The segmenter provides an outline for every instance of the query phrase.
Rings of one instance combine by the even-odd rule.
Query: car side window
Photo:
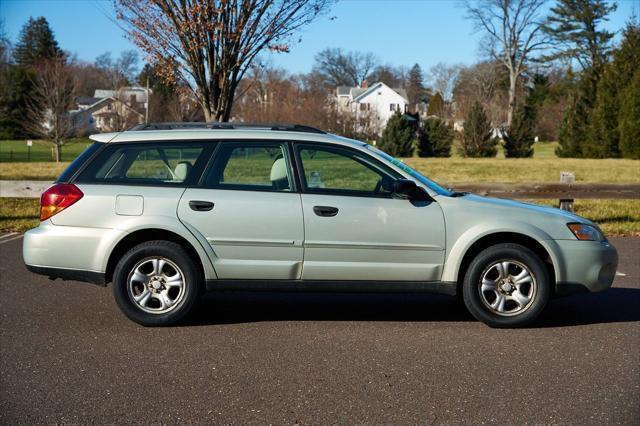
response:
[[[114,144],[102,152],[81,174],[78,178],[78,182],[97,182],[131,184],[182,184],[189,178],[196,163],[204,150],[204,145],[184,143],[176,144],[156,144],[147,143],[143,144]]]
[[[218,189],[272,191],[291,191],[293,187],[286,143],[251,143],[247,142],[235,143],[223,142],[216,152],[213,164],[206,176],[204,183],[206,187]]]
[[[330,146],[298,144],[297,149],[302,169],[303,185],[306,192],[369,196],[390,197],[393,189],[393,182],[401,176],[389,169],[385,168],[376,161],[366,155],[353,150]]]

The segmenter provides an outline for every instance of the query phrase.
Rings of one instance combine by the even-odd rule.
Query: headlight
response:
[[[604,236],[597,228],[590,225],[583,224],[579,223],[571,223],[567,225],[572,232],[578,240],[591,241],[604,241]]]

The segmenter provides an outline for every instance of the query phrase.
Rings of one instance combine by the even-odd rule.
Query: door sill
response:
[[[281,292],[292,291],[315,292],[364,292],[427,293],[435,293],[455,296],[457,292],[457,283],[453,282],[433,281],[341,281],[309,280],[254,280],[232,279],[223,279],[219,280],[206,280],[206,290],[210,292],[217,291],[260,291]]]

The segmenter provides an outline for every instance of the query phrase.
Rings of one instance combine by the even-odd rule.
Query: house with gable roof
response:
[[[409,103],[406,92],[403,88],[391,88],[382,82],[378,82],[369,86],[365,80],[359,87],[339,86],[336,91],[336,103],[340,111],[353,114],[357,122],[363,126],[366,124],[373,128],[377,128],[378,132],[382,132],[388,120],[395,112],[406,113],[408,108]]]

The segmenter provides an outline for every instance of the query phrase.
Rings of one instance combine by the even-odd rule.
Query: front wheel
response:
[[[466,307],[474,317],[492,327],[503,328],[508,328],[525,326],[535,320],[545,308],[550,296],[550,280],[544,263],[534,252],[523,246],[515,244],[500,244],[488,248],[477,255],[470,265],[465,275],[463,286],[463,297]]]
[[[200,280],[196,267],[183,248],[178,244],[167,241],[149,241],[136,246],[126,253],[118,263],[114,271],[113,286],[114,297],[122,312],[130,319],[142,325],[148,326],[169,325],[175,324],[188,314],[198,297]]]

